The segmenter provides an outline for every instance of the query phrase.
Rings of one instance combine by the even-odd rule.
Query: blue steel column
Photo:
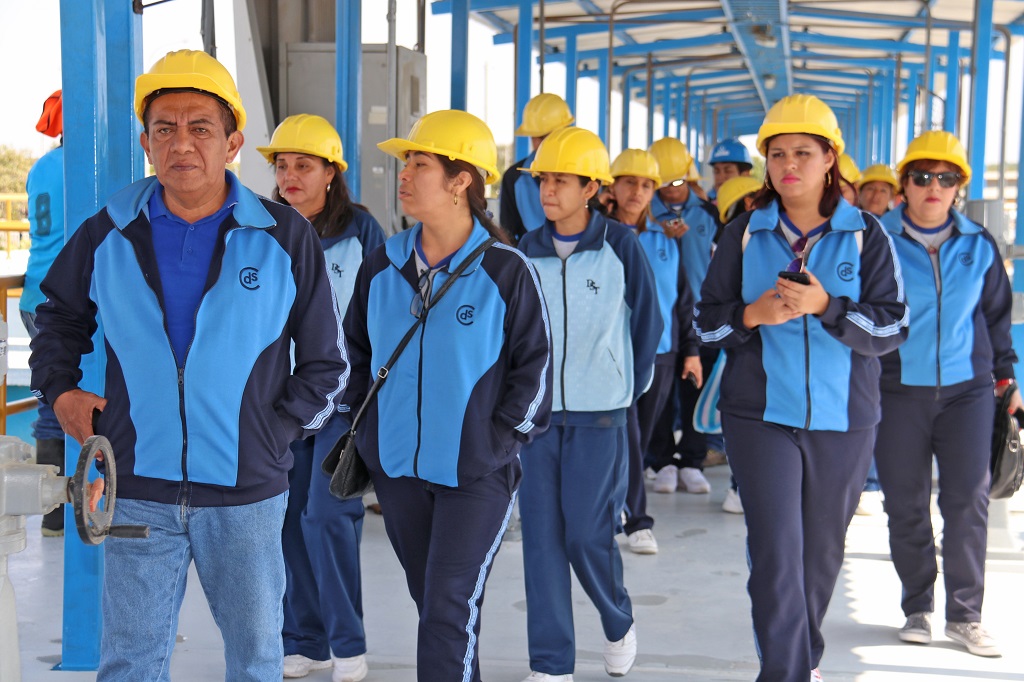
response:
[[[947,131],[957,134],[959,121],[957,119],[957,106],[960,95],[959,49],[960,35],[959,31],[950,31],[948,38],[947,60],[946,71],[946,86],[944,120],[943,128]]]
[[[676,122],[677,123],[675,137],[681,140],[683,139],[683,134],[685,121],[684,108],[684,91],[682,87],[677,87],[676,90],[675,102]]]
[[[892,119],[890,114],[897,105],[895,98],[895,72],[891,70],[885,72],[884,85],[884,98],[885,106],[880,112],[881,129],[883,138],[882,153],[883,163],[892,164],[892,143],[895,132],[892,126]]]
[[[468,65],[468,45],[469,11],[470,0],[451,0],[452,41],[451,48],[451,89],[450,100],[452,109],[467,110]]]
[[[633,79],[635,74],[627,73],[623,76],[622,129],[622,140],[621,145],[623,150],[629,148],[629,132],[631,119],[630,112],[632,97]]]
[[[532,78],[533,4],[532,0],[519,0],[519,20],[516,37],[517,50],[515,84],[516,110],[516,125],[521,124],[523,111],[531,96]],[[515,140],[515,154],[517,159],[526,157],[530,152],[530,139],[517,136]],[[570,105],[571,110],[575,112],[575,108]]]
[[[908,72],[906,87],[905,89],[907,97],[908,112],[907,117],[907,134],[906,141],[908,145],[915,138],[915,130],[917,110],[917,99],[916,94],[921,75],[919,70],[912,65],[904,65]]]
[[[672,111],[671,103],[672,99],[672,89],[669,83],[665,83],[662,94],[663,99],[663,103],[662,107],[663,111],[663,132],[662,137],[668,137],[670,133],[670,123]]]
[[[345,158],[349,166],[345,179],[352,196],[358,198],[361,194],[361,159],[360,154],[362,97],[361,70],[362,55],[361,40],[361,0],[336,0],[336,24],[335,28],[336,56],[336,95],[335,112],[336,126],[342,138],[345,150]],[[398,130],[400,135],[408,131]]]
[[[993,33],[993,0],[975,0],[975,30],[972,39],[972,69],[971,92],[970,128],[968,148],[969,162],[978,181],[968,184],[969,199],[983,199],[985,162],[986,131],[988,108],[989,78]]]
[[[577,88],[577,73],[578,69],[577,46],[576,36],[573,34],[565,37],[565,65],[566,73],[565,100],[571,112],[575,115],[576,108]]]
[[[60,13],[65,141],[64,176],[75,180],[65,183],[65,239],[69,238],[82,222],[100,209],[112,193],[142,176],[142,151],[138,145],[138,130],[134,117],[134,79],[141,70],[141,16],[132,13],[131,4],[118,0],[60,0]],[[95,670],[98,665],[102,622],[100,606],[103,572],[103,548],[83,545],[73,530],[76,524],[67,509],[64,545],[64,578],[61,670]],[[80,388],[102,395],[104,391],[105,354],[101,327],[93,338],[96,351],[81,359],[82,378]],[[74,439],[66,438],[66,471],[74,472],[80,449]]]
[[[597,72],[597,77],[599,81],[599,105],[598,134],[605,146],[609,146],[610,120],[610,113],[607,108],[609,84],[608,83],[609,65],[607,55],[602,55],[597,58],[598,64]]]
[[[924,120],[923,132],[931,129],[933,117],[933,94],[935,87],[935,73],[939,64],[938,55],[933,52],[927,73],[927,80],[924,84],[925,91]]]

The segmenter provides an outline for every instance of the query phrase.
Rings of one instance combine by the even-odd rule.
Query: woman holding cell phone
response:
[[[758,682],[803,682],[822,679],[818,670],[824,649],[821,626],[843,560],[845,534],[867,475],[879,419],[878,356],[896,349],[907,336],[907,307],[892,241],[874,218],[841,199],[837,161],[844,144],[834,113],[814,96],[794,95],[780,100],[768,113],[758,134],[758,148],[767,159],[765,185],[755,197],[755,209],[725,227],[696,307],[695,325],[703,344],[725,349],[727,355],[719,403],[730,463],[743,496],[747,529],[753,623],[761,664]]]

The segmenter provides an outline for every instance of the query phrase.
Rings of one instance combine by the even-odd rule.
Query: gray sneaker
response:
[[[919,612],[908,615],[904,626],[898,632],[899,639],[905,642],[921,644],[930,644],[932,640],[932,635],[929,612]]]
[[[947,622],[945,629],[946,636],[955,641],[964,645],[969,653],[979,656],[990,657],[997,657],[1002,656],[995,641],[978,622]]]

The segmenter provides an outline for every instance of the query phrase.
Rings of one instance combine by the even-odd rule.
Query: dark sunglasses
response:
[[[432,287],[432,280],[430,277],[430,269],[422,271],[418,280],[416,291],[411,303],[410,310],[410,314],[419,319],[424,311],[425,306],[424,299],[424,290],[426,290],[426,298],[429,300]]]
[[[916,170],[912,170],[907,173],[907,175],[917,187],[927,187],[931,184],[932,178],[937,178],[940,187],[945,188],[951,188],[957,186],[962,178],[962,174],[958,172],[944,172],[938,173]]]

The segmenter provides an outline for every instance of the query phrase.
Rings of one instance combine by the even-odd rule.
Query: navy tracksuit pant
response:
[[[642,529],[649,529],[653,527],[654,519],[646,513],[646,491],[644,483],[644,459],[656,427],[666,428],[666,423],[660,419],[670,398],[676,373],[674,362],[670,364],[655,364],[652,385],[627,411],[628,463],[628,483],[625,508],[627,519],[624,529],[627,535]],[[672,435],[670,430],[667,436],[671,440]]]
[[[632,606],[624,586],[621,555],[615,537],[624,503],[627,478],[626,426],[606,427],[552,426],[523,449],[523,482],[520,493],[530,670],[550,674],[572,674],[576,652],[572,607],[570,566],[599,613],[606,640],[620,641],[633,623]]]
[[[329,494],[330,479],[320,471],[321,462],[337,438],[348,426],[345,420],[334,418],[318,436],[291,443],[295,464],[289,475],[290,489],[282,536],[286,573],[283,637],[285,655],[300,654],[314,660],[330,660],[332,652],[337,658],[348,658],[366,653],[361,594],[361,581],[359,548],[364,514],[362,500],[340,501]]]
[[[912,394],[882,391],[882,415],[875,455],[889,521],[891,555],[903,587],[902,606],[905,615],[934,611],[934,584],[938,573],[930,508],[933,456],[937,462],[939,477],[938,505],[944,522],[942,548],[946,601],[945,614],[947,622],[980,622],[984,588],[991,439],[995,405],[990,381],[973,387],[947,388]]]
[[[843,562],[845,535],[862,491],[875,441],[876,428],[846,432],[801,430],[723,413],[723,431],[730,448],[728,458],[741,491],[748,533],[749,591],[751,597],[755,642],[762,667],[757,682],[806,682],[811,670],[818,666],[825,647],[820,628]]]
[[[655,427],[654,436],[650,446],[655,458],[653,468],[658,471],[665,466],[671,465],[702,470],[708,447],[708,436],[695,430],[693,426],[693,417],[701,391],[686,380],[674,376],[674,383],[677,387],[678,404],[669,399],[661,417],[663,423]],[[702,346],[699,351],[703,375],[705,382],[710,375],[721,350]],[[678,427],[682,432],[682,437],[677,445],[674,439],[674,430]]]
[[[457,487],[449,487],[409,477],[391,478],[381,473],[372,473],[376,493],[382,507],[386,531],[397,556],[405,571],[408,589],[417,606],[419,617],[417,645],[417,679],[421,682],[480,682],[478,642],[485,583],[511,514],[522,473],[518,459],[478,480]]]

